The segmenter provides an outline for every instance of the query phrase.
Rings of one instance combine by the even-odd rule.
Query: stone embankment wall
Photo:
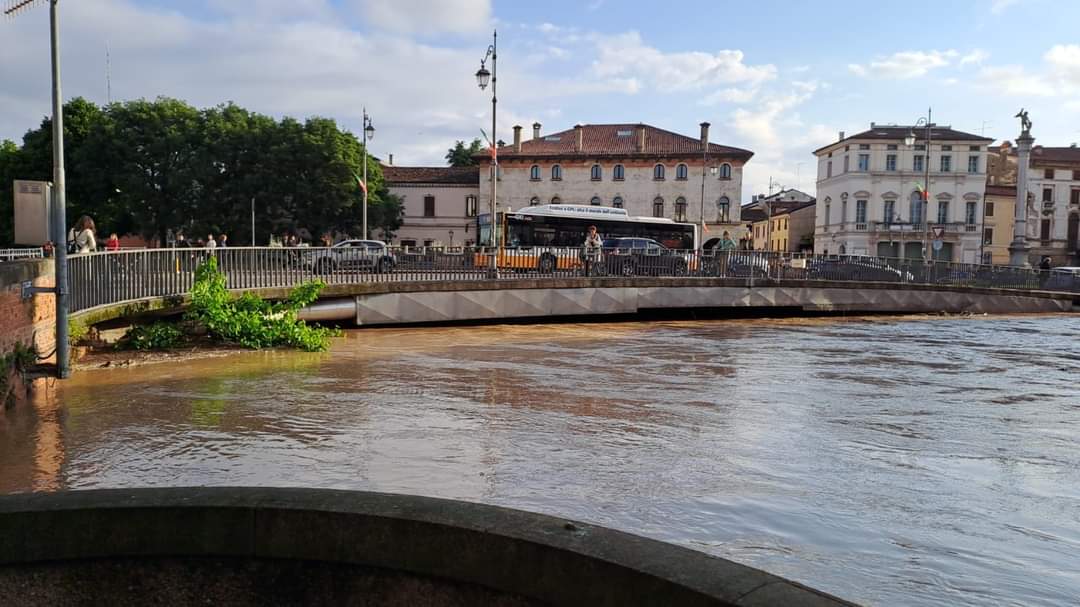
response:
[[[14,348],[16,343],[34,346],[39,355],[54,353],[55,339],[55,295],[48,293],[38,293],[27,299],[22,299],[22,283],[30,280],[35,286],[52,287],[55,283],[55,267],[52,259],[33,259],[16,261],[0,262],[0,354],[6,354]],[[54,354],[43,362],[56,362]]]

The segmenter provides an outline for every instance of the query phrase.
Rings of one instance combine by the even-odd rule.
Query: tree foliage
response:
[[[401,201],[384,204],[386,196],[380,163],[364,153],[358,139],[328,118],[313,117],[302,122],[288,117],[279,120],[250,111],[231,103],[200,110],[176,99],[136,100],[101,107],[78,97],[64,105],[68,219],[71,223],[84,214],[94,217],[100,232],[135,233],[165,241],[168,231],[183,230],[191,239],[225,231],[234,245],[251,244],[251,209],[255,209],[257,244],[266,245],[270,234],[307,232],[313,239],[326,232],[360,234],[362,194],[353,175],[363,173],[363,161],[368,164],[369,210],[378,219],[370,225],[391,235],[401,224],[394,221]],[[26,132],[21,147],[5,141],[0,147],[0,242],[11,242],[12,179],[52,180],[52,124],[47,117],[38,128]]]
[[[474,155],[482,151],[483,145],[480,139],[476,137],[467,147],[464,141],[458,140],[453,147],[449,148],[445,158],[449,166],[457,167],[472,166],[478,165]]]

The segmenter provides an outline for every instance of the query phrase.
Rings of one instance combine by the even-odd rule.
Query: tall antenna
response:
[[[980,135],[984,137],[985,137],[985,133],[988,126],[993,126],[993,122],[991,121],[984,121],[986,120],[982,121],[982,125],[980,131]]]
[[[111,62],[108,41],[105,44],[105,59],[106,95],[107,105],[111,105]]]

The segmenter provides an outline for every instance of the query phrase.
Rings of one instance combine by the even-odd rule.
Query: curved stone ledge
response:
[[[367,605],[453,605],[476,604],[521,605],[784,605],[829,606],[852,604],[767,573],[695,551],[601,527],[503,508],[434,498],[335,490],[250,488],[173,488],[161,489],[103,490],[0,496],[0,588],[5,600],[27,605],[100,604],[188,604],[192,596],[228,604],[321,604],[327,601]]]

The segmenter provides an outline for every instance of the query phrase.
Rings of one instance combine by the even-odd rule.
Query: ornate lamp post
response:
[[[367,171],[368,163],[367,142],[373,138],[375,130],[372,123],[371,118],[366,112],[366,107],[363,108],[362,123],[362,147],[363,177],[364,187],[362,188],[363,196],[362,221],[362,227],[363,239],[367,240],[369,236],[368,229],[368,178]]]
[[[718,171],[718,167],[714,166],[706,168],[707,162],[707,151],[708,145],[707,141],[703,147],[703,161],[701,191],[700,216],[699,244],[698,248],[700,252],[704,250],[704,237],[706,221],[704,211],[706,176],[706,169],[711,176],[717,175]]]
[[[52,200],[53,204],[52,237],[54,244],[55,272],[56,336],[56,357],[58,378],[70,377],[69,351],[68,294],[68,271],[66,237],[66,194],[64,156],[64,136],[59,47],[58,0],[46,0],[50,8],[50,25],[52,80],[52,127],[53,169]],[[3,14],[10,17],[39,0],[7,0]]]
[[[932,108],[928,108],[927,117],[918,120],[904,140],[906,146],[913,147],[916,141],[915,128],[925,124],[926,153],[924,159],[924,188],[922,196],[922,216],[924,233],[923,240],[923,253],[924,261],[929,264],[931,255],[930,251],[929,226],[930,167],[932,135],[931,120]]]
[[[489,243],[492,250],[489,254],[490,264],[490,270],[493,277],[497,277],[497,226],[497,186],[498,170],[496,126],[497,94],[497,31],[493,31],[493,43],[489,46],[481,63],[480,69],[475,74],[479,88],[484,91],[490,82],[492,89],[492,130],[490,139],[492,168],[491,169],[490,236]],[[490,57],[492,68],[490,72],[486,69],[486,62]]]

